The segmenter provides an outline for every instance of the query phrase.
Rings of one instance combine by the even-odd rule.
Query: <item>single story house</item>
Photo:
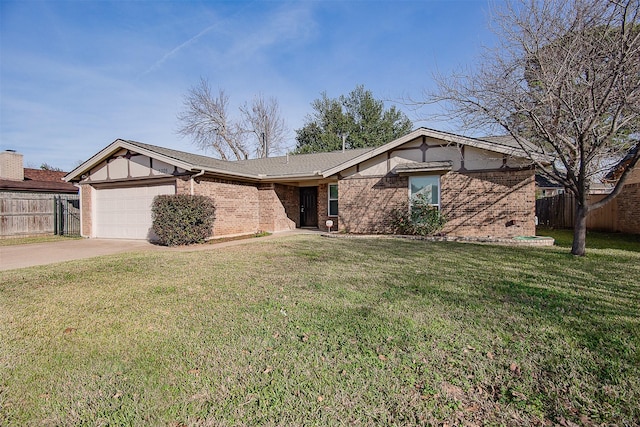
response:
[[[486,236],[505,237],[535,234],[535,169],[525,153],[505,138],[472,138],[426,128],[419,129],[377,148],[371,148],[234,161],[227,161],[128,140],[117,139],[64,177],[80,187],[82,235],[86,237],[152,239],[150,210],[153,198],[161,194],[207,195],[213,199],[216,209],[213,236],[233,235],[263,231],[276,232],[302,227],[311,227],[327,230],[327,219],[333,222],[332,229],[350,233],[387,233],[391,232],[390,211],[408,201],[413,194],[426,193],[432,202],[448,219],[443,233],[455,236]]]

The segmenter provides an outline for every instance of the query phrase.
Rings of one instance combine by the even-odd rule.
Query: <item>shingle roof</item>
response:
[[[72,184],[62,180],[66,172],[51,171],[38,169],[24,168],[24,180],[20,181],[0,179],[0,190],[7,191],[53,192],[60,193],[77,193],[79,189]]]
[[[520,150],[522,149],[521,145],[519,144],[517,140],[510,135],[495,135],[491,136],[487,136],[476,138],[488,142],[499,145]],[[540,148],[532,144],[527,142],[525,145],[528,151],[532,153],[543,154],[540,150]]]
[[[303,154],[255,159],[243,160],[230,162],[254,171],[259,175],[267,177],[295,175],[305,175],[318,173],[330,168],[338,166],[360,155],[372,150],[372,148],[356,149],[321,153]]]
[[[212,168],[261,177],[277,177],[301,175],[310,175],[341,164],[373,149],[367,148],[330,152],[307,154],[299,154],[265,158],[229,161],[221,160],[209,157],[142,143],[136,141],[126,140],[130,144],[146,149],[176,160],[191,164],[194,169],[207,169]]]
[[[302,154],[246,160],[228,161],[130,140],[118,139],[68,174],[65,179],[69,181],[78,180],[82,174],[112,154],[115,150],[124,148],[159,158],[191,172],[205,171],[213,174],[254,180],[273,179],[281,179],[329,177],[346,169],[397,147],[421,136],[437,138],[452,144],[470,145],[478,148],[518,157],[526,157],[526,153],[520,149],[512,138],[503,136],[482,138],[471,138],[426,128],[419,128],[404,136],[378,147],[347,150],[324,153]]]
[[[235,162],[231,162],[210,157],[153,145],[131,140],[122,140],[128,143],[135,146],[160,154],[169,158],[177,160],[194,166],[194,168],[206,168],[221,169],[251,174],[252,172],[239,165]]]
[[[535,177],[535,182],[538,187],[545,188],[562,188],[564,187],[560,184],[553,182],[546,177],[541,175],[536,174]]]

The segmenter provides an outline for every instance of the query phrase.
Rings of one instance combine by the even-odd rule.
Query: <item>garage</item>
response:
[[[94,203],[95,224],[94,235],[101,238],[144,239],[153,239],[155,236],[151,230],[152,224],[151,208],[154,197],[160,195],[175,194],[175,183],[158,185],[143,185],[131,187],[96,188]]]

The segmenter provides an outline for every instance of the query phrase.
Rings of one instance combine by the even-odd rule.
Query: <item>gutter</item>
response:
[[[190,177],[190,195],[193,196],[194,194],[194,179],[198,177],[202,176],[205,174],[205,170],[203,168],[200,172]]]

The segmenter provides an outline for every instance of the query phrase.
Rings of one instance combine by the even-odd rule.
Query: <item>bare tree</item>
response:
[[[437,75],[438,91],[426,94],[425,103],[443,102],[446,117],[459,120],[464,126],[485,130],[498,128],[510,134],[533,159],[538,173],[562,185],[575,196],[576,208],[572,254],[584,256],[586,247],[586,219],[589,212],[611,201],[620,191],[640,156],[639,130],[640,120],[640,47],[639,0],[519,0],[510,2],[495,12],[492,20],[500,42],[496,49],[487,49],[474,68],[458,75],[448,76]],[[591,184],[624,157],[622,172],[612,193],[599,202],[590,204],[588,197]],[[545,153],[544,160],[534,153]]]
[[[229,98],[222,89],[219,89],[217,97],[213,97],[208,81],[202,77],[200,83],[189,90],[184,99],[184,110],[178,114],[178,119],[181,123],[178,133],[184,137],[192,137],[197,146],[205,150],[210,149],[222,159],[227,160],[230,154],[238,160],[248,158],[248,152],[244,144],[244,131],[238,124],[231,121],[228,114],[228,106]]]
[[[271,154],[279,152],[283,149],[287,132],[288,130],[284,120],[281,116],[279,106],[277,99],[272,97],[265,99],[262,94],[258,94],[254,99],[250,107],[246,102],[240,109],[242,116],[242,126],[246,132],[252,134],[255,138],[257,142],[256,147],[256,156],[260,158],[267,157]]]

